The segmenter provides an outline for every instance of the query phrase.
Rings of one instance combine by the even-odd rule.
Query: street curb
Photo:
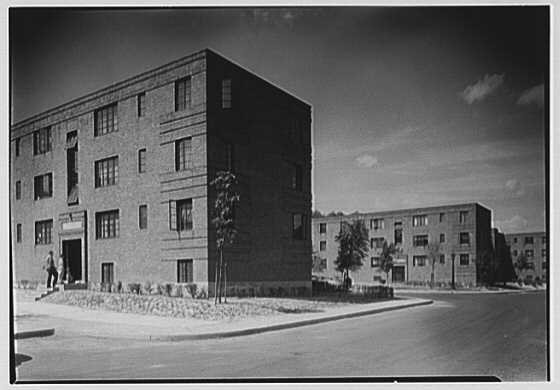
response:
[[[41,329],[28,331],[18,332],[14,334],[14,339],[18,340],[19,339],[23,339],[39,337],[43,337],[50,336],[54,335],[56,329],[52,328],[47,328],[45,329]]]
[[[200,340],[237,337],[292,328],[316,324],[350,318],[375,314],[402,309],[432,304],[434,300],[423,300],[423,301],[403,305],[348,313],[313,319],[297,321],[289,323],[245,329],[231,331],[196,334],[165,335],[161,336],[148,336],[148,341],[175,341]]]

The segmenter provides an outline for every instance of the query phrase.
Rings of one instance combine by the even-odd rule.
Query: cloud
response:
[[[519,215],[516,215],[509,219],[500,221],[496,221],[496,226],[503,232],[508,233],[519,232],[527,229],[528,225],[528,220],[523,217]]]
[[[525,90],[522,93],[517,101],[517,105],[527,105],[534,104],[541,108],[544,104],[544,84],[541,84]]]
[[[517,197],[523,196],[525,194],[525,190],[518,181],[519,180],[513,179],[511,179],[506,182],[505,186],[507,191],[511,194]]]
[[[477,101],[480,101],[495,91],[499,86],[503,84],[505,75],[503,74],[496,74],[490,75],[486,74],[483,79],[477,81],[475,84],[467,86],[464,91],[459,94],[469,105]]]
[[[378,159],[375,157],[369,154],[365,154],[361,155],[356,158],[356,162],[359,167],[366,168],[371,168],[377,165],[378,165]]]

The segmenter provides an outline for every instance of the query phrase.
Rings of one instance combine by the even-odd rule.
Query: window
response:
[[[16,242],[21,243],[22,239],[22,225],[18,223],[16,226]]]
[[[525,237],[524,242],[525,245],[532,244],[534,243],[533,237]]]
[[[326,250],[326,246],[327,242],[325,241],[320,241],[320,251],[324,251]]]
[[[97,110],[94,113],[94,136],[101,136],[110,133],[118,131],[118,119],[117,102]]]
[[[466,223],[468,214],[468,211],[460,211],[459,214],[459,223],[462,224]]]
[[[325,223],[321,223],[320,222],[319,227],[320,234],[325,234],[327,230],[327,224]]]
[[[293,164],[292,167],[291,184],[291,188],[297,191],[301,191],[302,189],[302,168],[300,164]]]
[[[462,232],[460,233],[459,234],[459,243],[462,244],[470,244],[470,237],[468,232]]]
[[[34,200],[38,200],[43,198],[52,197],[52,173],[42,175],[34,177]]]
[[[141,93],[137,95],[137,113],[138,117],[141,117],[145,115],[145,100],[146,96],[145,93]]]
[[[517,237],[514,237],[513,240],[514,243],[517,243],[518,241]]]
[[[112,210],[110,211],[100,212],[96,213],[96,239],[103,239],[114,238],[119,236],[119,210]]]
[[[190,108],[191,102],[191,77],[186,77],[175,82],[175,111],[181,111]]]
[[[183,200],[170,201],[170,229],[176,231],[187,231],[193,229],[193,223],[192,212],[193,204],[192,199],[181,199]]]
[[[108,284],[112,284],[114,280],[114,264],[112,263],[102,263],[101,266],[101,271],[102,269],[101,276],[101,283]]]
[[[440,264],[445,264],[445,255],[441,254],[439,260]]]
[[[412,217],[412,223],[414,227],[420,226],[424,226],[428,225],[428,220],[427,215],[417,215]]]
[[[177,260],[177,283],[193,283],[193,260]]]
[[[541,264],[543,270],[546,270],[547,264],[546,262],[542,262],[542,266]]]
[[[52,150],[52,140],[51,127],[48,127],[38,130],[33,133],[33,145],[34,155],[38,155],[46,153]]]
[[[460,265],[463,266],[468,266],[469,264],[469,254],[460,254]]]
[[[546,244],[546,236],[543,236],[542,239],[542,244]]]
[[[525,250],[525,256],[530,259],[531,257],[532,259],[534,255],[534,251],[532,250]]]
[[[424,255],[420,255],[418,256],[413,256],[413,266],[425,266],[426,262],[426,256]]]
[[[140,205],[139,208],[139,229],[147,229],[148,225],[147,205]]]
[[[222,80],[222,107],[223,109],[227,109],[232,107],[232,86],[231,79],[226,79]]]
[[[513,256],[516,257],[517,257],[518,253],[518,251],[517,250],[513,250]]]
[[[138,173],[144,173],[146,170],[146,166],[145,168],[146,162],[145,160],[146,156],[146,150],[145,148],[138,150]]]
[[[95,162],[95,187],[103,187],[118,184],[118,156],[107,158],[108,159],[99,160]]]
[[[15,195],[16,199],[17,200],[21,199],[21,181],[16,181],[15,191]]]
[[[372,219],[370,222],[370,228],[374,230],[381,230],[385,228],[384,221],[384,219]]]
[[[372,268],[377,267],[379,267],[379,263],[380,259],[379,257],[371,257],[371,266]]]
[[[15,141],[15,155],[16,157],[20,155],[20,138],[16,138]]]
[[[384,238],[382,237],[378,237],[374,238],[371,238],[370,242],[370,246],[372,249],[375,248],[382,248],[383,246]]]
[[[440,234],[440,240],[439,238],[440,243],[444,243],[445,241],[445,234],[441,233],[443,234]]]
[[[423,247],[428,245],[428,235],[416,235],[414,236],[413,237],[413,246],[418,247]]]
[[[439,222],[442,223],[444,222],[444,219],[445,213],[439,213]]]
[[[297,213],[293,214],[292,215],[292,238],[298,240],[303,240],[305,239],[305,235],[306,217],[305,215]]]
[[[402,226],[400,222],[397,228],[397,223],[395,223],[394,239],[395,245],[400,244],[402,244]]]
[[[541,251],[541,255],[544,259],[546,256],[546,249],[542,249]]]
[[[35,244],[38,245],[52,244],[52,233],[53,219],[49,220],[39,221],[35,222]]]
[[[188,137],[175,141],[175,167],[176,171],[179,171],[191,168],[192,163],[191,159],[192,143],[192,137]]]

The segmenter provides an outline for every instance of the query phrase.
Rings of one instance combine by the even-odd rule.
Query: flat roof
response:
[[[333,220],[350,218],[357,217],[364,217],[380,215],[393,214],[399,214],[416,212],[429,211],[433,211],[445,209],[462,207],[469,206],[478,206],[490,211],[490,209],[484,206],[477,202],[467,202],[467,203],[433,206],[420,207],[403,209],[398,209],[382,211],[367,212],[363,213],[348,214],[332,216],[312,217],[313,220]]]
[[[55,114],[79,105],[85,103],[90,100],[99,98],[103,96],[117,91],[122,88],[126,87],[141,81],[169,71],[198,59],[205,58],[208,53],[228,62],[233,65],[259,79],[306,106],[311,107],[311,105],[258,75],[250,71],[211,49],[206,48],[160,66],[130,77],[81,96],[77,98],[34,115],[19,121],[11,125],[11,132]]]

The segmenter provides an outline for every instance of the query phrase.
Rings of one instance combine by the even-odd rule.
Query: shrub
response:
[[[173,284],[169,283],[165,283],[162,287],[162,294],[169,297],[171,296],[171,291],[173,287]]]
[[[117,284],[116,288],[118,293],[122,293],[123,291],[123,286],[121,281],[118,281]]]
[[[150,280],[146,281],[142,284],[141,293],[143,295],[149,295],[150,293],[151,286],[152,284]]]
[[[208,294],[206,290],[207,289],[201,288],[201,290],[200,288],[196,294],[196,298],[199,299],[204,299],[208,298]],[[196,286],[194,283],[193,285],[196,287]]]
[[[130,292],[134,294],[140,294],[141,292],[141,284],[139,283],[129,283],[128,286]]]
[[[198,289],[196,284],[194,283],[190,283],[186,285],[189,295],[193,298],[197,298],[198,296]]]
[[[150,288],[150,295],[158,295],[162,294],[163,290],[162,286],[158,283],[153,283]]]

